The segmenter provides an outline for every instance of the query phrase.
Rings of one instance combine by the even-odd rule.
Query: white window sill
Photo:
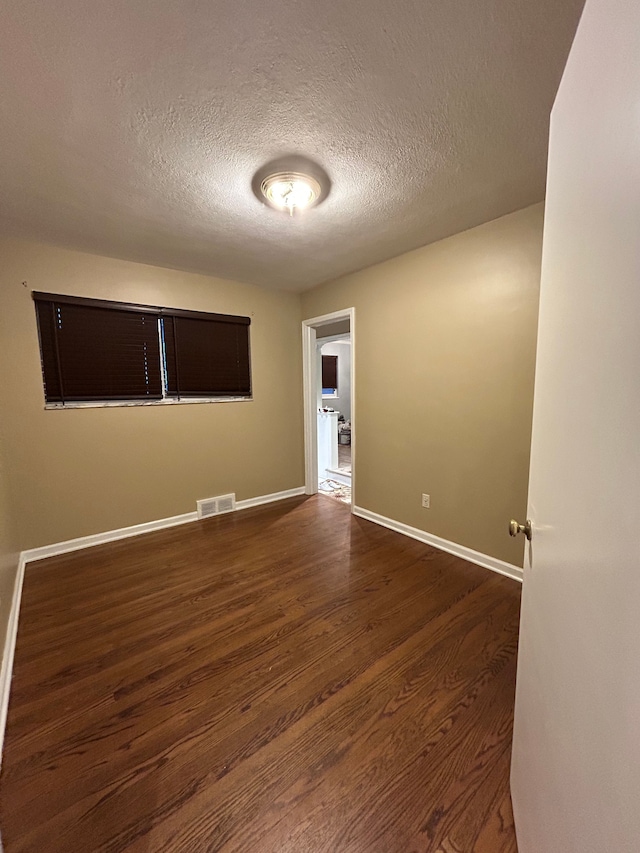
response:
[[[128,401],[81,401],[62,403],[45,403],[45,410],[64,409],[99,408],[110,407],[141,407],[191,404],[239,402],[248,402],[253,401],[253,397],[221,397],[217,398],[167,398],[159,400],[152,400],[146,401],[142,400]]]

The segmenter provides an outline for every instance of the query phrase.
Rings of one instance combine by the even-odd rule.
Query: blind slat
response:
[[[157,316],[135,311],[130,312],[68,302],[49,302],[37,300],[36,305],[39,327],[46,402],[133,399],[158,399],[162,397],[162,390]],[[56,377],[59,360],[60,378]]]
[[[249,396],[251,392],[249,341],[249,318],[181,311],[101,301],[34,293],[39,333],[46,402],[113,400],[158,399],[164,397],[200,397]]]
[[[32,295],[36,302],[46,302],[60,304],[77,305],[83,307],[90,307],[103,308],[113,311],[142,312],[148,315],[165,316],[179,316],[188,318],[210,320],[215,318],[216,322],[249,325],[251,321],[249,317],[186,310],[112,301],[39,292],[34,291]]]
[[[171,396],[191,397],[208,396],[248,396],[251,392],[249,350],[249,333],[247,324],[220,323],[214,319],[208,320],[177,317],[172,318],[170,325],[164,319],[167,378],[167,394]]]

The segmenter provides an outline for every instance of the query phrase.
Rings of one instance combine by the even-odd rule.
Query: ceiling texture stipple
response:
[[[101,0],[5,0],[0,11],[0,231],[91,252],[203,273],[280,289],[302,290],[490,220],[543,199],[549,114],[582,6],[582,0],[282,0],[278,2],[223,0]],[[252,190],[252,178],[264,164],[290,154],[312,159],[329,175],[332,190],[322,205],[290,218],[260,203]]]

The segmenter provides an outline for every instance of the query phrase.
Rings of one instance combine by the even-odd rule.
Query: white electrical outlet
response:
[[[426,494],[422,494],[422,507],[425,508],[430,508],[430,495]]]

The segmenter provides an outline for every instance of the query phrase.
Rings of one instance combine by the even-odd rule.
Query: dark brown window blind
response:
[[[129,400],[147,400],[184,397],[245,397],[251,395],[249,336],[250,318],[105,301],[34,292],[39,333],[46,402],[58,402]]]
[[[249,396],[251,391],[249,348],[249,318],[216,316],[209,318],[174,315],[163,317],[166,363],[166,392],[168,396],[185,397],[230,396]]]
[[[96,301],[63,301],[45,294],[34,294],[39,328],[46,402],[158,399],[162,398],[162,390],[158,325],[158,314],[153,312],[107,308]]]
[[[322,388],[330,388],[337,389],[337,365],[338,357],[334,355],[322,355]]]

